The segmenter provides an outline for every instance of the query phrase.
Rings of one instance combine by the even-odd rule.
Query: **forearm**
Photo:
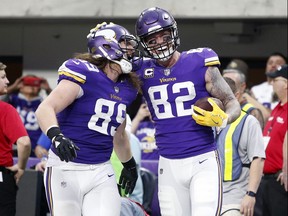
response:
[[[38,123],[42,131],[46,134],[47,130],[52,126],[58,125],[58,124],[55,111],[51,106],[45,104],[45,102],[41,103],[43,104],[40,104],[35,113],[38,121]]]
[[[131,128],[131,133],[135,134],[140,123],[145,117],[149,117],[150,119],[150,113],[148,109],[147,104],[143,103],[144,104],[141,104],[135,117],[133,118]]]
[[[38,107],[35,113],[39,124],[43,132],[46,133],[49,128],[54,125],[58,125],[56,114],[60,112],[72,103],[78,97],[80,90],[81,90],[79,85],[70,81],[66,80],[62,80],[57,86]],[[66,90],[69,89],[69,91]]]
[[[271,110],[267,108],[260,103],[255,99],[253,97],[246,93],[244,93],[243,96],[247,101],[247,102],[252,104],[255,108],[258,108],[261,112],[263,116],[264,121],[264,125],[266,122],[270,116]]]
[[[21,78],[17,78],[19,79],[15,79],[17,80],[12,84],[8,86],[7,90],[7,94],[10,94],[19,90],[19,85],[21,82]]]
[[[131,149],[130,146],[129,138],[125,130],[121,133],[116,133],[114,137],[113,144],[114,142],[114,150],[118,157],[121,162],[126,162],[131,159],[132,155]]]
[[[263,131],[264,127],[264,119],[261,111],[259,111],[261,110],[257,108],[253,110],[252,110],[250,114],[254,116],[259,122],[260,126]]]
[[[7,94],[10,94],[18,90],[17,86],[13,85],[9,85],[11,86],[8,86],[7,90]]]
[[[42,159],[40,158],[44,157],[48,155],[48,153],[47,149],[46,149],[40,145],[38,144],[35,148],[34,152],[35,152],[36,157]]]
[[[27,161],[30,155],[31,149],[31,145],[30,140],[28,136],[25,136],[20,138],[17,140],[17,144],[18,162],[18,168],[24,170],[26,166]]]
[[[231,100],[226,104],[225,108],[225,112],[228,116],[228,120],[227,123],[229,124],[235,121],[239,116],[241,111],[239,102],[238,102],[236,98],[235,98]]]
[[[131,133],[136,134],[137,128],[138,128],[139,124],[141,121],[137,116],[137,114],[132,121],[131,128]]]
[[[282,166],[283,175],[286,176],[287,179],[288,171],[288,167],[287,162],[288,164],[287,155],[287,149],[288,151],[287,146],[288,133],[287,130],[284,138],[283,149],[283,168]]]
[[[240,105],[238,101],[233,93],[231,89],[220,73],[219,69],[216,67],[208,67],[208,68],[205,75],[206,85],[206,89],[210,94],[213,97],[220,99],[224,106],[225,110],[225,112],[228,116],[227,122],[228,124],[233,122],[234,121],[239,117],[241,112]]]
[[[257,158],[253,160],[250,167],[249,180],[247,191],[252,191],[256,193],[258,189],[262,176],[264,164],[264,159],[260,158]]]

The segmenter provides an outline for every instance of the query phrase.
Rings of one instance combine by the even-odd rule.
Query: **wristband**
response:
[[[61,134],[60,128],[56,126],[52,126],[54,127],[50,127],[47,132],[47,137],[48,135],[49,139],[53,140],[54,137],[60,134]]]
[[[247,191],[246,194],[247,195],[251,197],[256,197],[256,193],[252,191]]]
[[[41,159],[41,163],[43,161],[47,161],[48,159],[47,155],[43,155]]]
[[[124,167],[125,168],[129,170],[135,168],[136,166],[136,162],[133,156],[129,161],[125,162],[122,162],[122,163]]]

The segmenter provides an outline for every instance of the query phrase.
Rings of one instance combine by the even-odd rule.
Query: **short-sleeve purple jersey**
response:
[[[41,96],[38,96],[30,100],[26,98],[23,94],[19,93],[15,94],[11,94],[9,97],[9,103],[16,108],[17,112],[18,112],[23,123],[27,131],[31,141],[32,149],[34,150],[37,144],[37,141],[40,136],[42,132],[36,118],[35,112],[38,107],[42,101],[43,100]],[[34,156],[34,151],[32,151],[30,156]]]
[[[145,59],[141,68],[137,73],[143,84],[142,89],[154,122],[156,131],[155,136],[160,155],[169,158],[185,158],[201,154],[216,149],[212,128],[199,125],[192,119],[192,106],[198,99],[209,95],[206,89],[205,74],[208,66],[220,66],[218,55],[211,49],[207,48],[199,48],[186,51],[181,53],[179,60],[170,68],[165,68],[156,63],[154,59]]]
[[[73,162],[88,164],[95,164],[104,162],[109,160],[113,149],[113,137],[117,128],[126,119],[126,107],[131,104],[136,97],[137,93],[136,89],[127,80],[116,82],[114,82],[106,76],[106,74],[94,65],[86,61],[78,59],[70,59],[63,63],[58,70],[59,78],[58,83],[62,80],[68,80],[78,84],[83,89],[83,95],[77,99],[69,106],[57,115],[58,122],[62,133],[73,141],[80,149],[77,153],[77,157]],[[54,146],[51,150],[55,151]]]
[[[141,145],[141,159],[144,160],[159,160],[159,158],[158,147],[156,146],[155,137],[155,127],[153,122],[151,121],[142,121],[140,122],[135,134],[139,140]]]

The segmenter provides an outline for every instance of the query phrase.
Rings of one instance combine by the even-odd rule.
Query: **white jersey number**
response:
[[[26,129],[31,131],[35,131],[39,130],[39,125],[34,111],[28,111],[24,109],[21,109],[20,105],[19,107],[18,105],[17,110],[18,112],[22,121],[24,124]]]
[[[88,128],[92,130],[94,130],[103,134],[114,136],[116,129],[114,126],[111,126],[110,131],[108,131],[108,127],[114,112],[116,104],[116,102],[104,99],[98,99],[96,102],[94,110],[95,114],[91,117],[89,122],[88,123]],[[126,106],[125,104],[120,104],[116,107],[117,111],[116,121],[121,124],[125,120]]]
[[[171,118],[175,117],[172,112],[172,107],[175,103],[176,115],[177,116],[183,116],[192,115],[192,107],[186,108],[185,110],[184,103],[185,102],[190,101],[194,99],[196,95],[194,86],[193,82],[189,81],[186,82],[176,83],[172,85],[172,94],[177,93],[178,93],[182,90],[183,91],[186,89],[188,93],[187,95],[183,95],[176,97],[174,101],[170,103],[168,100],[169,96],[168,88],[168,84],[156,86],[153,86],[148,89],[148,92],[153,108],[158,119],[164,119]],[[157,95],[157,99],[156,100],[155,95]]]

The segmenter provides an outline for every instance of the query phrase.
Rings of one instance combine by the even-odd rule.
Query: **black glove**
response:
[[[121,184],[122,189],[125,189],[125,194],[131,194],[133,191],[135,187],[138,176],[137,170],[137,166],[134,158],[132,157],[128,162],[122,163],[124,167],[122,170],[119,182],[120,186]]]
[[[60,130],[59,127],[52,127],[47,131],[47,135],[52,141],[53,146],[56,148],[57,154],[61,161],[65,161],[64,160],[67,162],[74,160],[77,156],[77,154],[76,150],[80,150],[80,148],[73,143],[73,141],[63,135]]]

